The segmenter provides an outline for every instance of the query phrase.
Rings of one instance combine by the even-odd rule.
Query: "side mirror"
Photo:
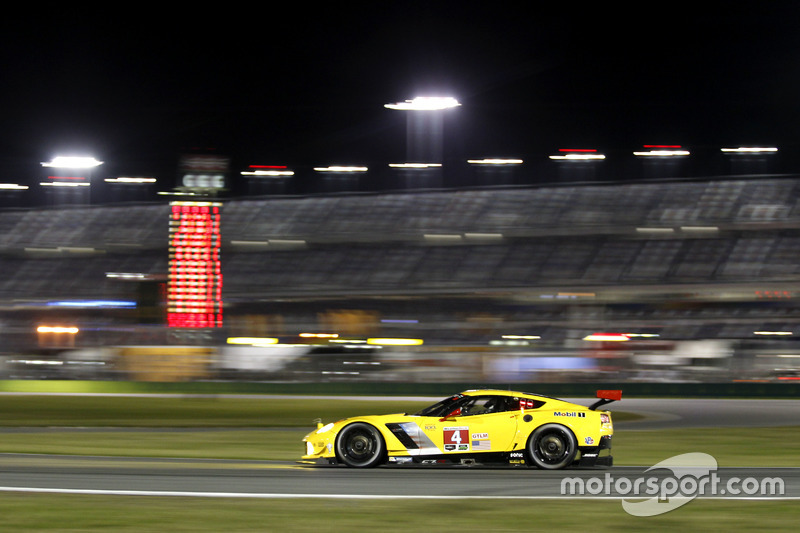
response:
[[[451,420],[457,416],[461,415],[461,409],[460,407],[455,409],[443,417],[438,420],[441,422]]]

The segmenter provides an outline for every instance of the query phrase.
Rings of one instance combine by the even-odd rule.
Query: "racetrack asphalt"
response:
[[[646,472],[647,466],[628,466],[605,469],[570,469],[562,471],[544,471],[521,467],[486,468],[473,466],[449,468],[396,466],[359,470],[336,467],[312,467],[285,462],[33,455],[21,454],[0,454],[0,491],[67,492],[94,494],[128,494],[161,496],[318,497],[383,498],[544,498],[563,497],[562,483],[566,477],[579,478],[587,482],[607,476],[633,478],[670,475],[668,471]],[[643,420],[615,423],[615,428],[627,430],[692,427],[781,426],[797,426],[800,400],[629,399],[610,406],[618,410],[645,415]],[[783,494],[766,497],[800,499],[800,468],[720,468],[717,472],[722,479],[779,477],[784,485]],[[611,492],[585,496],[622,499],[626,496],[617,492],[612,484]],[[732,494],[715,494],[700,497],[739,497]],[[574,399],[576,403],[588,404],[591,400]]]
[[[545,471],[522,467],[487,468],[483,467],[388,466],[371,469],[351,469],[344,467],[312,467],[279,462],[122,458],[0,454],[0,491],[146,495],[154,496],[303,497],[335,497],[359,499],[380,498],[528,498],[593,497],[621,498],[629,495],[618,490],[615,480],[657,477],[659,481],[671,476],[670,470],[646,471],[647,467],[615,467],[608,469],[570,469],[558,471]],[[716,471],[722,493],[707,494],[703,497],[735,498],[742,494],[723,493],[731,479],[781,479],[782,491],[764,498],[800,499],[800,468],[721,468]],[[587,485],[608,479],[609,489],[595,494],[563,494],[564,478],[579,479]]]

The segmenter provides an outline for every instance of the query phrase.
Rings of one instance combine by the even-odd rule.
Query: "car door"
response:
[[[467,397],[443,417],[430,419],[421,428],[429,438],[445,454],[508,451],[516,435],[517,425],[520,413],[519,409],[509,410],[512,403],[508,397],[487,395]]]

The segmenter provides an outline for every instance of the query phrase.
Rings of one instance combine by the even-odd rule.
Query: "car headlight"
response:
[[[306,442],[306,449],[307,447],[306,455],[313,455],[314,451],[314,448],[311,442]]]
[[[333,428],[334,424],[335,423],[328,423],[317,430],[316,433],[318,434],[326,432]]]

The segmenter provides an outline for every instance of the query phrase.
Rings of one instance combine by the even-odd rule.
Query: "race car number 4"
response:
[[[470,446],[469,441],[469,427],[443,427],[444,445],[445,452],[464,451],[469,451]]]

